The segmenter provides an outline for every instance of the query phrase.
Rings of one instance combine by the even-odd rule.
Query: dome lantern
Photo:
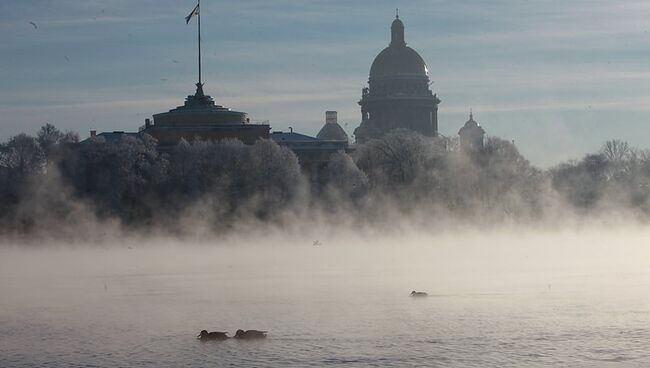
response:
[[[400,46],[406,46],[404,34],[404,24],[399,18],[398,10],[397,9],[395,19],[391,25],[391,41],[390,45],[399,47]]]

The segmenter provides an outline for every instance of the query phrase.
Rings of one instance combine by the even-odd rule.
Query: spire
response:
[[[473,120],[473,112],[471,107],[470,110],[470,120]]]
[[[404,36],[404,25],[399,18],[398,8],[396,10],[396,15],[395,19],[392,23],[391,28],[391,46],[405,46],[406,44]]]

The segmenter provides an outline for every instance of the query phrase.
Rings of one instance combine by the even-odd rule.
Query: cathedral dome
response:
[[[391,25],[391,42],[389,46],[379,53],[373,62],[370,71],[370,77],[402,76],[406,75],[417,76],[427,76],[428,73],[426,65],[421,56],[414,50],[406,45],[404,38],[404,25],[398,16]]]
[[[370,77],[376,77],[395,76],[408,75],[427,76],[428,72],[425,62],[417,52],[408,46],[400,47],[389,46],[379,53],[373,62],[370,71]]]
[[[404,36],[404,24],[397,14],[391,25],[391,40],[389,46],[378,54],[371,65],[367,87],[363,88],[360,103],[362,124],[354,131],[356,142],[362,144],[374,138],[378,138],[395,129],[409,129],[429,137],[437,136],[438,127],[437,114],[440,99],[431,91],[426,64],[420,55],[413,49],[407,46]]]

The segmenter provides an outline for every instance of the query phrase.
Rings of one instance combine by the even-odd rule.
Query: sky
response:
[[[314,136],[324,123],[326,109],[339,111],[339,122],[350,135],[360,122],[359,100],[373,59],[390,41],[390,26],[397,7],[405,25],[407,44],[419,52],[427,64],[433,90],[442,101],[439,107],[439,131],[453,137],[468,118],[470,108],[488,135],[514,140],[521,152],[534,164],[544,168],[594,152],[608,139],[623,139],[640,148],[650,148],[650,18],[650,1],[581,0],[494,0],[490,1],[436,0],[340,0],[203,0],[201,7],[204,91],[222,105],[248,113],[253,122],[268,121],[274,131],[289,129]],[[193,9],[197,0],[0,0],[0,141],[22,132],[33,134],[47,122],[65,130],[72,130],[87,138],[90,129],[136,131],[145,118],[181,105],[186,95],[193,94],[197,77],[196,20],[186,25],[184,18]]]

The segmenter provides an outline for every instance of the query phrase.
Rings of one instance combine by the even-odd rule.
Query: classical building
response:
[[[473,119],[473,114],[471,111],[470,114],[469,119],[459,131],[458,134],[460,138],[460,145],[461,149],[472,150],[478,150],[483,148],[484,144],[484,140],[485,132],[483,128]]]
[[[216,105],[211,97],[204,94],[202,84],[198,83],[195,95],[191,95],[186,98],[184,105],[163,113],[153,115],[153,123],[147,119],[143,131],[157,139],[160,146],[165,147],[176,145],[182,138],[188,141],[198,139],[214,141],[232,138],[238,139],[247,144],[252,144],[259,139],[269,139],[270,126],[266,124],[251,124],[246,113],[232,110],[220,105]]]
[[[363,143],[369,139],[379,137],[396,128],[407,128],[421,133],[426,136],[436,136],[438,132],[437,119],[437,112],[440,101],[432,92],[429,87],[430,83],[427,67],[421,56],[413,49],[407,46],[404,35],[404,25],[397,15],[391,26],[391,41],[388,47],[379,53],[373,62],[369,74],[368,87],[362,89],[362,97],[359,103],[361,107],[362,122],[354,132],[357,143]]]
[[[252,144],[259,139],[269,139],[270,128],[269,124],[251,124],[246,113],[232,110],[220,105],[216,105],[211,97],[203,93],[202,84],[197,83],[196,94],[187,96],[184,105],[163,113],[153,114],[153,122],[149,119],[145,119],[145,125],[141,127],[137,133],[118,131],[97,133],[92,129],[90,138],[101,137],[108,143],[116,143],[127,137],[139,138],[144,134],[149,134],[157,140],[159,151],[169,151],[182,139],[191,142],[197,139],[208,141],[215,141],[227,139],[237,139],[246,144]]]
[[[280,145],[290,149],[295,153],[304,172],[309,176],[312,181],[316,181],[322,179],[321,172],[326,168],[332,154],[336,152],[349,152],[350,150],[347,134],[338,123],[336,117],[336,111],[327,111],[325,124],[316,137],[309,136],[304,134],[297,133],[290,129],[290,132],[274,131],[270,134],[270,139]]]

